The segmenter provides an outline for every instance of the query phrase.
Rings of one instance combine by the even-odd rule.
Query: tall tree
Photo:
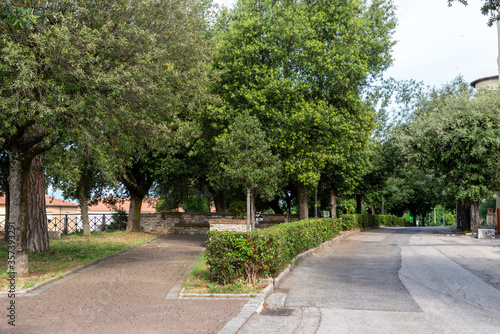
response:
[[[316,186],[327,163],[340,162],[345,151],[349,151],[352,141],[346,138],[358,132],[370,131],[373,117],[361,104],[361,94],[364,84],[387,68],[391,64],[390,50],[393,44],[391,37],[395,22],[392,1],[347,1],[335,0],[316,2],[297,0],[278,2],[270,0],[257,1],[242,0],[237,3],[232,11],[222,11],[218,21],[216,38],[215,67],[223,71],[215,89],[234,114],[239,114],[246,110],[259,119],[270,141],[273,152],[278,154],[283,162],[284,174],[296,183],[299,200],[299,214],[302,219],[308,218],[307,187]]]
[[[68,129],[84,129],[98,138],[107,133],[124,133],[132,129],[145,129],[144,125],[166,113],[171,114],[179,104],[187,103],[186,86],[194,92],[198,90],[197,79],[203,84],[203,73],[196,65],[207,53],[197,53],[203,45],[202,38],[191,38],[205,25],[203,12],[194,9],[207,6],[193,0],[165,1],[89,1],[56,0],[50,1],[31,1],[28,6],[38,15],[34,24],[16,29],[10,21],[0,20],[0,109],[4,119],[0,126],[0,139],[9,154],[10,219],[16,224],[16,265],[14,269],[20,277],[28,275],[27,240],[29,170],[34,157],[48,150],[57,143]]]
[[[246,113],[236,118],[234,124],[231,125],[226,133],[217,138],[216,145],[213,150],[221,156],[221,168],[234,185],[243,186],[247,194],[247,228],[255,230],[255,195],[259,195],[265,199],[271,199],[277,192],[280,167],[280,162],[277,156],[273,155],[260,124],[257,118]]]
[[[463,205],[468,205],[470,214],[470,221],[465,223],[464,228],[468,230],[476,231],[480,225],[478,209],[481,201],[500,189],[500,121],[500,94],[496,91],[479,91],[475,95],[465,82],[459,78],[443,89],[431,91],[427,98],[421,105],[413,119],[407,126],[401,136],[405,151],[413,161],[434,170],[436,177],[443,186],[445,194],[451,195]]]

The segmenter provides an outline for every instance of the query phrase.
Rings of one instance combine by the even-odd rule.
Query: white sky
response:
[[[405,80],[414,79],[430,86],[441,86],[461,74],[468,83],[479,78],[498,74],[497,65],[498,44],[496,26],[488,27],[487,22],[488,18],[480,13],[481,0],[469,0],[469,6],[466,7],[456,2],[452,7],[447,7],[447,0],[393,0],[397,7],[398,26],[393,38],[398,42],[393,49],[393,66],[386,72],[385,77],[392,77],[398,80]],[[213,0],[217,3],[231,6],[236,0]]]

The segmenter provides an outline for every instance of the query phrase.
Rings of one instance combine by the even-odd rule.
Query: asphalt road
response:
[[[305,260],[285,279],[279,289],[268,297],[263,312],[254,314],[240,329],[238,333],[404,333],[472,333],[477,334],[500,333],[500,239],[488,240],[455,234],[451,228],[383,228],[357,233]]]

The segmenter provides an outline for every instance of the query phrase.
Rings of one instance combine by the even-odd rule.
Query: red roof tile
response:
[[[130,205],[130,198],[113,198],[109,197],[107,198],[100,198],[91,202],[97,203],[92,205],[89,205],[88,210],[90,212],[115,212],[118,210],[122,210],[128,213]],[[147,198],[143,200],[141,208],[141,213],[156,213],[155,207],[158,200],[157,198]]]
[[[78,207],[78,204],[67,201],[60,199],[47,195],[45,195],[45,198],[46,206],[51,207],[62,207],[60,206],[67,207]],[[1,194],[0,199],[0,205],[5,205],[5,196]]]

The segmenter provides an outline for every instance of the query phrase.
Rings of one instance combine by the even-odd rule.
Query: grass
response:
[[[195,293],[214,294],[218,293],[231,294],[252,294],[261,293],[266,286],[265,284],[260,284],[260,283],[253,285],[248,282],[241,280],[235,283],[223,285],[211,281],[205,255],[203,253],[199,260],[191,271],[183,285],[185,289],[183,293]]]
[[[16,277],[16,290],[26,289],[49,278],[59,276],[64,277],[63,273],[79,266],[118,252],[131,247],[155,237],[155,235],[143,233],[127,233],[123,231],[115,231],[111,232],[92,232],[91,237],[84,237],[82,233],[66,235],[62,235],[60,240],[50,240],[50,251],[45,253],[28,253],[30,276],[25,278]],[[6,267],[7,269],[7,243],[2,238],[0,241],[0,291],[6,291],[8,285]]]

